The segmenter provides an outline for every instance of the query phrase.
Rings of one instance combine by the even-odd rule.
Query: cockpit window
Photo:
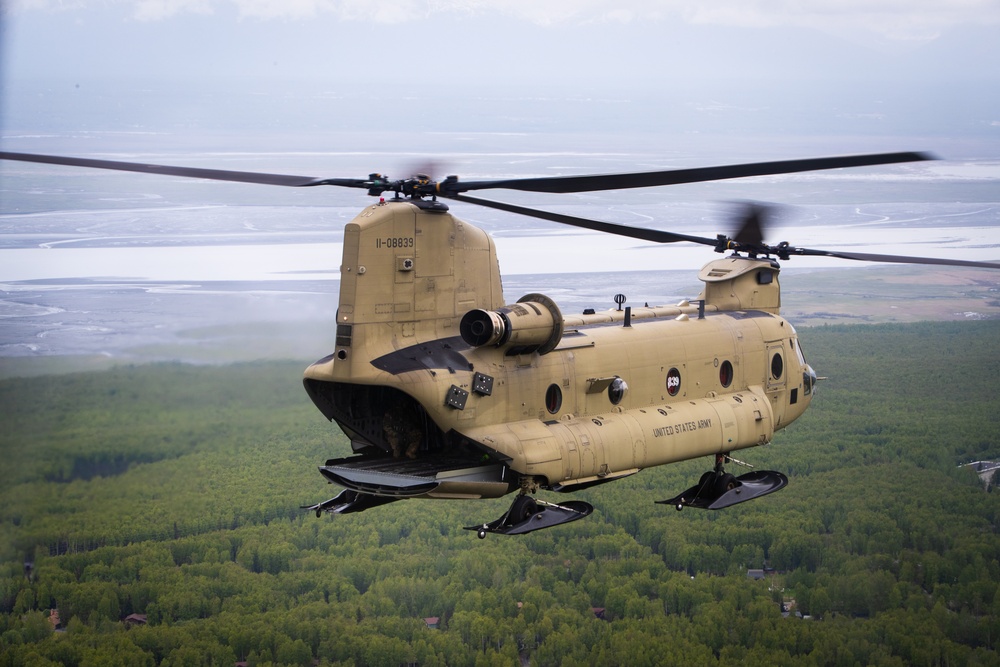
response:
[[[796,337],[791,339],[792,346],[797,356],[800,366],[805,366],[806,362],[802,350]]]

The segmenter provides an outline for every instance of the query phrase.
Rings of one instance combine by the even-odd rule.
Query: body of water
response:
[[[709,237],[733,231],[741,204],[747,200],[772,204],[773,222],[767,240],[823,249],[1000,261],[1000,143],[986,129],[983,137],[915,139],[900,132],[795,136],[727,134],[712,105],[686,107],[684,123],[696,125],[701,113],[708,133],[667,128],[595,131],[586,118],[607,113],[607,100],[481,100],[481,129],[435,130],[428,121],[409,133],[370,129],[393,126],[374,117],[366,128],[358,119],[317,129],[318,116],[295,132],[254,123],[253,107],[236,127],[214,128],[210,117],[185,126],[126,105],[123,120],[104,116],[99,95],[78,110],[90,120],[69,122],[40,108],[8,122],[3,149],[176,165],[332,177],[363,177],[376,170],[397,177],[418,171],[475,179],[622,172],[895,150],[934,150],[943,160],[636,190],[559,195],[490,190],[485,197],[598,220]],[[0,165],[0,356],[98,354],[161,358],[204,344],[201,334],[261,321],[305,328],[332,320],[336,307],[343,225],[373,200],[359,190],[257,186],[3,161]],[[566,312],[611,307],[614,293],[629,293],[631,303],[672,303],[698,294],[697,269],[717,256],[709,248],[687,244],[660,245],[594,233],[454,202],[452,213],[487,230],[496,239],[508,301],[532,291],[550,294]],[[794,258],[787,266],[803,269],[844,265],[825,258]],[[373,101],[335,99],[380,114]],[[621,100],[615,109],[638,109],[636,100]],[[42,102],[58,94],[48,90],[35,93]],[[523,110],[523,116],[498,113],[499,108]],[[315,98],[316,113],[329,99]]]

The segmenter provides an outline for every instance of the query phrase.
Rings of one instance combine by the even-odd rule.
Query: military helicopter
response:
[[[1000,269],[996,263],[821,250],[764,242],[763,208],[751,207],[733,236],[704,237],[619,225],[473,197],[466,192],[489,189],[568,193],[657,186],[933,159],[927,154],[910,152],[844,156],[638,173],[466,181],[452,175],[439,182],[423,174],[395,181],[377,173],[361,179],[308,177],[2,152],[1,159],[294,187],[337,186],[362,189],[379,199],[346,224],[333,353],[305,369],[304,388],[316,407],[349,437],[354,455],[326,461],[319,473],[344,490],[332,499],[305,507],[318,515],[356,513],[402,499],[485,499],[517,493],[508,510],[495,520],[466,527],[478,534],[521,534],[584,518],[594,507],[578,499],[554,503],[536,498],[538,490],[566,493],[621,479],[650,467],[709,456],[715,463],[694,484],[663,503],[681,508],[721,509],[778,491],[789,483],[781,472],[756,470],[737,476],[725,470],[733,452],[770,443],[775,433],[801,416],[814,398],[818,376],[807,363],[794,326],[780,315],[779,260],[808,255],[874,262],[932,264]],[[618,310],[565,315],[551,298],[535,292],[505,304],[495,243],[486,232],[451,215],[446,200],[479,205],[550,221],[660,243],[690,242],[732,254],[705,264],[698,275],[705,285],[697,298],[674,305],[624,307],[625,297],[617,296]]]

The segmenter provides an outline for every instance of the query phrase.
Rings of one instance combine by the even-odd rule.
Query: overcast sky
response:
[[[712,106],[720,111],[715,120],[702,112],[699,130],[804,135],[825,131],[839,136],[882,132],[919,137],[952,134],[1000,139],[1000,0],[409,0],[402,2],[359,0],[0,0],[4,19],[0,110],[7,128],[31,131],[44,120],[63,121],[90,112],[109,126],[122,123],[141,88],[143,123],[165,108],[187,113],[185,91],[201,81],[220,99],[198,105],[199,114],[215,113],[223,126],[251,111],[280,127],[327,126],[335,114],[340,128],[367,127],[372,108],[391,106],[398,111],[384,125],[399,130],[405,120],[426,130],[454,129],[452,122],[437,122],[472,90],[501,90],[505,100],[580,97],[630,102],[632,108],[554,108],[534,115],[551,123],[538,131],[550,131],[561,119],[577,121],[577,128],[610,127],[626,115],[634,127],[655,126],[684,132],[695,124],[683,115]],[[520,128],[514,104],[502,111],[485,103],[456,110],[465,130]],[[296,101],[250,110],[240,92],[277,97],[282,86],[299,84]],[[369,105],[344,103],[306,108],[318,96],[363,96]],[[92,91],[110,81],[130,84],[112,88],[114,100],[58,92]],[[45,85],[56,82],[44,100],[22,84]],[[493,112],[499,121],[487,128],[481,118]],[[108,112],[123,109],[121,119]]]
[[[609,86],[620,85],[689,85],[705,79],[799,80],[896,79],[996,79],[1000,54],[1000,0],[607,0],[409,0],[403,3],[362,0],[4,0],[6,24],[4,62],[7,78],[126,76],[170,77],[225,76],[277,76],[337,81],[418,82],[445,87],[458,81]]]

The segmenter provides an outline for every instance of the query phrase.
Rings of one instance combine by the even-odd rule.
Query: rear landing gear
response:
[[[302,506],[302,509],[314,511],[318,519],[325,512],[339,514],[345,514],[357,512],[398,500],[398,498],[376,496],[362,493],[352,490],[345,490],[337,496],[326,501],[308,506]]]
[[[779,490],[789,483],[785,474],[774,471],[754,471],[737,477],[725,471],[723,467],[725,462],[736,461],[725,454],[718,454],[714,470],[704,473],[698,483],[673,498],[656,502],[672,505],[679,511],[686,507],[717,510],[760,497]]]
[[[570,501],[560,504],[554,504],[536,499],[523,491],[516,497],[508,510],[499,518],[491,522],[476,526],[465,527],[466,530],[475,530],[479,539],[484,539],[488,533],[511,535],[522,534],[567,523],[585,517],[592,513],[593,507],[588,503],[581,501]]]

